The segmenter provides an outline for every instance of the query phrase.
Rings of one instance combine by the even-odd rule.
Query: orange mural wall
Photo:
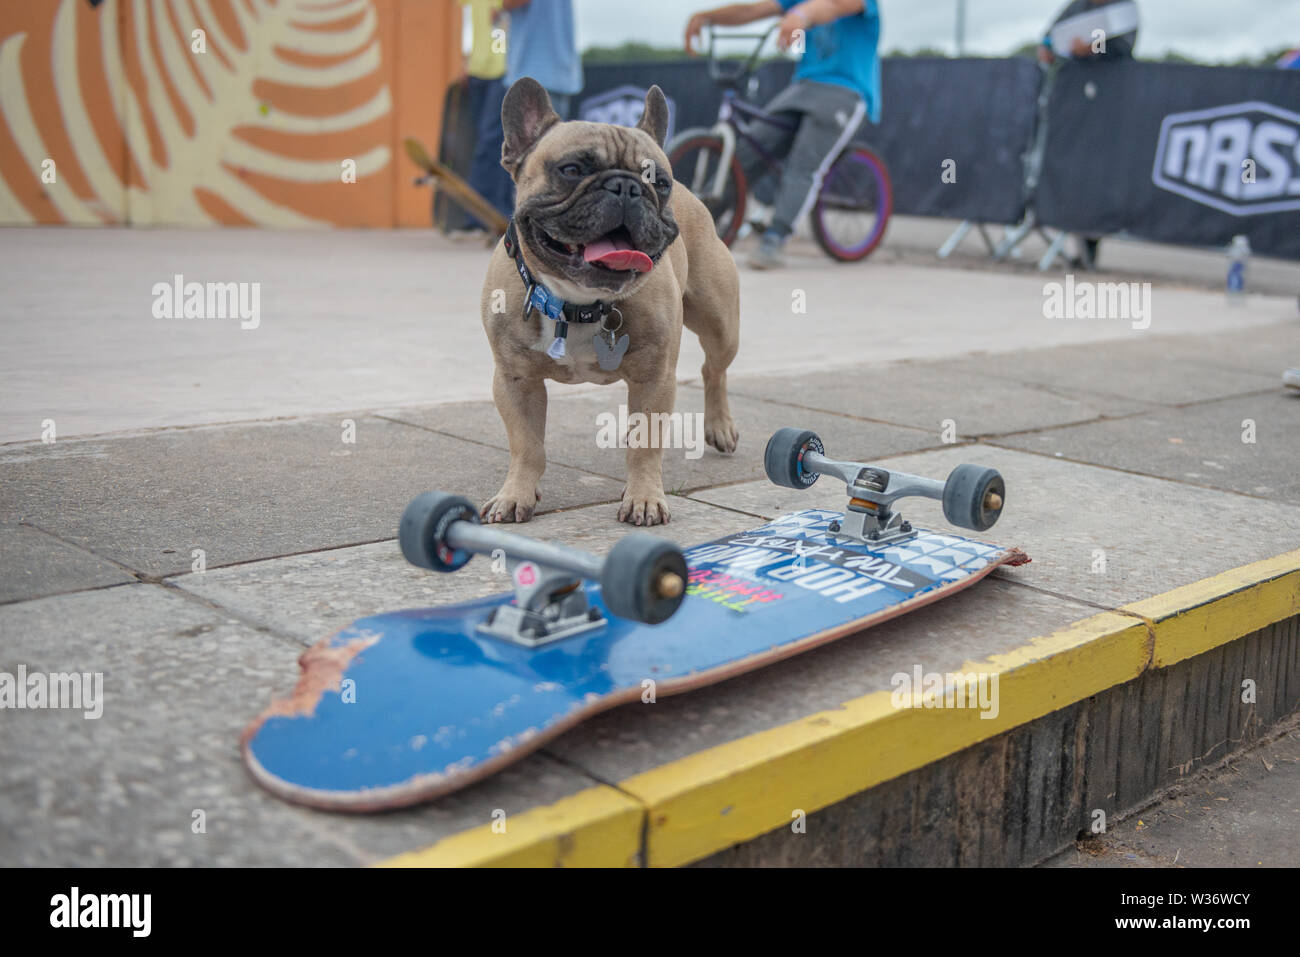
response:
[[[451,0],[0,0],[0,223],[187,225],[246,225],[306,228],[332,226],[428,226],[430,193],[412,182],[417,173],[400,146],[408,135],[436,145],[444,91],[462,70],[460,7]]]

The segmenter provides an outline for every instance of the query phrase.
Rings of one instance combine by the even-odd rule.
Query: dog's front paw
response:
[[[534,515],[536,505],[541,497],[539,490],[533,489],[531,493],[524,490],[514,489],[506,485],[495,496],[482,506],[479,514],[487,523],[521,523],[530,521]]]
[[[725,414],[710,416],[706,415],[704,426],[704,434],[706,443],[720,452],[730,454],[737,448],[739,435],[738,431],[731,417]]]
[[[618,514],[618,520],[639,526],[650,526],[669,523],[670,514],[662,488],[635,490],[627,487],[624,491]]]

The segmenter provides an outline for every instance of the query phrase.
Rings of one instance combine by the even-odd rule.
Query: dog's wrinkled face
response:
[[[543,87],[525,77],[512,85],[503,105],[504,142],[502,163],[516,182],[515,222],[520,241],[537,270],[589,291],[597,297],[626,296],[635,290],[679,233],[668,203],[674,181],[661,145],[667,125],[667,103],[657,85],[647,93],[644,116],[636,128],[586,122],[560,122]]]

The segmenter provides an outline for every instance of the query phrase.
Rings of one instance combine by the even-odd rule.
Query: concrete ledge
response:
[[[995,719],[984,719],[976,709],[896,708],[889,692],[877,692],[786,725],[743,738],[623,781],[618,786],[642,801],[648,810],[647,863],[655,867],[685,864],[791,822],[794,810],[815,811],[1141,674],[1150,655],[1147,627],[1132,618],[1108,612],[1086,619],[1009,654],[963,665],[962,672],[998,674],[1002,707]]]
[[[1247,565],[1149,599],[1124,606],[1122,610],[1141,617],[1152,625],[1156,637],[1152,666],[1162,668],[1203,653],[1235,638],[1244,623],[1254,630],[1300,613],[1300,549]]]
[[[806,862],[822,838],[790,834],[792,816],[857,803],[920,772],[935,777],[925,793],[930,804],[953,803],[978,834],[990,801],[1004,817],[1011,806],[1003,794],[1037,787],[1038,808],[1011,808],[1021,818],[1016,841],[998,833],[982,852],[962,851],[960,838],[950,834],[931,855],[877,855],[882,863],[1022,863],[1038,859],[1071,839],[1093,808],[1116,814],[1153,793],[1168,777],[1224,756],[1262,726],[1283,717],[1300,702],[1300,549],[1076,622],[1006,654],[966,663],[961,670],[998,676],[1000,708],[991,720],[975,709],[897,708],[888,692],[878,692],[687,757],[512,819],[508,835],[493,834],[490,824],[388,862],[401,865],[566,864],[675,866],[699,861],[732,848],[730,863]],[[1264,717],[1252,706],[1245,718],[1207,709],[1209,656],[1244,638],[1253,638],[1255,670],[1274,676]],[[999,753],[1002,774],[959,800],[960,776],[976,774]],[[1223,701],[1239,694],[1234,676],[1225,674],[1214,685]],[[1224,738],[1205,751],[1212,724],[1223,723]],[[1191,712],[1201,717],[1197,730],[1179,729]],[[866,829],[860,816],[831,827]],[[924,824],[913,807],[901,827]]]
[[[451,836],[430,847],[397,856],[379,864],[386,867],[540,867],[544,866],[613,867],[635,866],[639,860],[644,812],[641,805],[613,788],[603,786],[587,789],[555,803],[503,819],[504,831],[492,823]]]
[[[1300,617],[1269,626],[1167,668],[1148,670],[1138,677],[854,795],[807,816],[802,835],[785,826],[711,854],[701,866],[1020,866],[1043,862],[1082,837],[1115,829],[1117,819],[1132,815],[1202,768],[1215,767],[1261,740],[1300,706]],[[1255,683],[1255,696],[1249,699],[1242,692],[1245,677]]]

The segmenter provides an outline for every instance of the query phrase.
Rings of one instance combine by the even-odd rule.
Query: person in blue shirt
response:
[[[763,123],[753,123],[752,134],[769,154],[786,156],[773,207],[772,220],[748,263],[755,269],[773,268],[783,264],[783,246],[796,224],[810,210],[830,165],[866,119],[879,123],[881,109],[879,43],[880,17],[876,0],[763,0],[714,8],[691,16],[686,28],[686,48],[693,53],[693,43],[707,25],[734,26],[777,15],[782,16],[778,29],[778,44],[783,50],[793,46],[797,31],[803,31],[803,48],[791,84],[766,105],[767,110],[796,120],[797,128],[791,133]],[[737,145],[738,155],[747,172],[761,168],[761,159],[743,142]]]
[[[572,0],[504,0],[503,7],[509,14],[505,84],[507,88],[523,76],[532,77],[548,91],[554,109],[564,120],[569,117],[572,97],[582,90],[584,79],[580,57],[577,48],[575,24]]]

